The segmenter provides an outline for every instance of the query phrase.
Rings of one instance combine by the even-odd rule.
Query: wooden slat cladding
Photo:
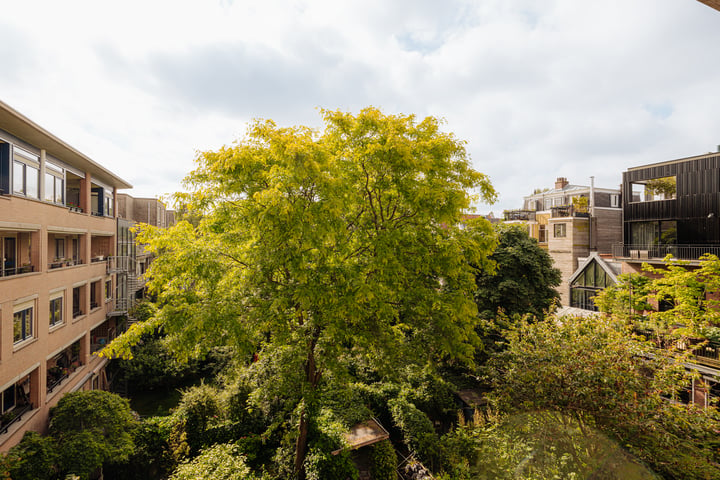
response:
[[[645,168],[635,168],[623,173],[623,187],[624,239],[629,240],[629,223],[641,221],[677,220],[677,242],[681,244],[711,244],[720,243],[720,153],[654,165]],[[629,202],[632,194],[632,184],[662,177],[675,177],[677,186],[676,199],[641,202]]]

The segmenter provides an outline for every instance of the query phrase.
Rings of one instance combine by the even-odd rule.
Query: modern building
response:
[[[123,328],[124,319],[116,303],[117,275],[115,265],[117,242],[116,204],[118,189],[131,188],[130,184],[0,101],[0,257],[2,261],[0,274],[0,451],[5,451],[17,443],[27,430],[45,431],[49,410],[66,392],[106,387],[105,366],[107,361],[93,354],[114,338]]]
[[[720,11],[720,0],[697,0],[704,4],[719,11]]]
[[[570,305],[569,279],[578,267],[578,259],[588,257],[591,252],[610,253],[613,244],[622,240],[622,213],[619,189],[598,188],[593,185],[571,185],[565,177],[559,177],[552,189],[537,190],[531,195],[524,197],[524,204],[522,209],[504,212],[506,222],[526,224],[531,237],[536,239],[541,247],[545,248],[553,259],[555,267],[561,271],[561,283],[559,290],[562,305]]]
[[[676,258],[696,262],[703,253],[720,254],[720,151],[701,155],[631,168],[623,173],[623,242],[613,247],[613,256],[624,262],[623,272],[639,271],[642,262],[659,263],[669,254]]]

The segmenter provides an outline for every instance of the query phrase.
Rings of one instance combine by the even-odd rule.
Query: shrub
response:
[[[218,444],[202,451],[201,454],[189,462],[181,464],[170,477],[170,480],[251,480],[256,479],[247,465],[237,446],[230,444]]]
[[[14,460],[8,470],[10,477],[14,480],[43,480],[55,478],[58,456],[54,441],[49,437],[44,437],[36,432],[29,431],[25,433],[20,443],[13,447],[7,456]]]
[[[371,467],[372,475],[375,480],[395,480],[397,477],[397,457],[391,442],[388,440],[384,440],[372,446],[372,462]]]
[[[389,402],[390,409],[394,424],[401,430],[404,438],[404,442],[410,449],[415,451],[424,462],[428,462],[431,469],[434,469],[434,466],[437,462],[440,449],[439,441],[432,424],[428,416],[403,397],[399,397]]]

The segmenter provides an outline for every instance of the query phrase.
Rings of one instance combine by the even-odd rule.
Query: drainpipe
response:
[[[594,206],[595,202],[594,193],[595,195],[594,186],[594,176],[590,176],[590,188],[589,211],[589,248],[591,251],[597,249],[593,249],[593,238],[592,231],[593,233]]]

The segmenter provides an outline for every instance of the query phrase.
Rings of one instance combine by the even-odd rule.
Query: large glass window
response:
[[[64,183],[63,179],[55,175],[46,172],[45,177],[45,191],[44,200],[50,202],[59,204],[63,204],[64,196]]]
[[[34,306],[28,306],[14,312],[14,321],[13,325],[14,337],[14,343],[18,343],[33,337],[33,316]]]
[[[32,198],[39,199],[39,157],[36,155],[16,147],[13,147],[13,192],[18,195],[23,195]]]
[[[573,281],[570,286],[571,292],[571,301],[570,306],[587,310],[598,311],[594,304],[593,297],[599,292],[608,286],[614,285],[612,279],[606,272],[594,259],[585,268]]]

